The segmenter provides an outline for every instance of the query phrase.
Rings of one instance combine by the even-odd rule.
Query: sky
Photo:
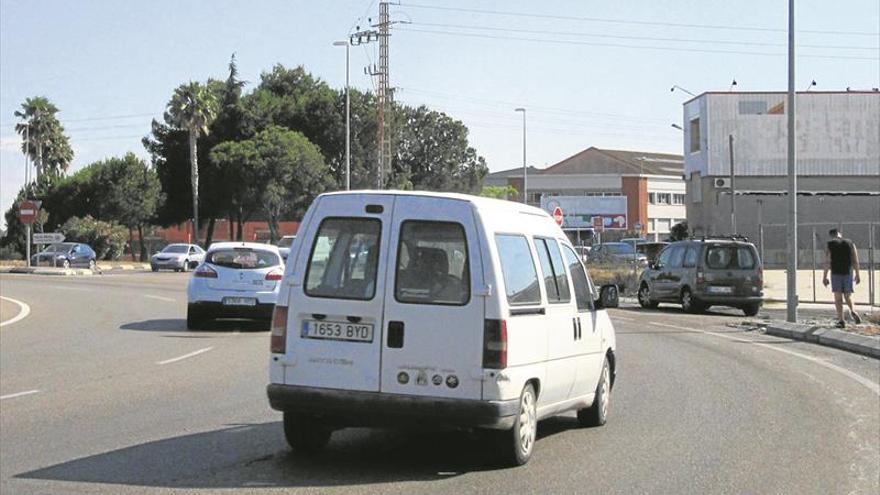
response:
[[[425,104],[463,121],[470,130],[470,142],[494,172],[522,165],[522,115],[513,108],[526,107],[528,165],[546,167],[589,147],[682,153],[682,134],[670,124],[682,122],[682,105],[691,95],[671,88],[676,85],[692,93],[730,90],[734,78],[740,91],[783,91],[787,89],[787,2],[783,0],[631,0],[624,2],[557,0],[401,0],[391,6],[390,78],[397,100],[412,105]],[[14,114],[26,97],[45,95],[60,108],[58,117],[67,130],[75,155],[71,172],[100,159],[132,152],[148,159],[140,142],[154,117],[159,119],[174,88],[186,81],[225,77],[229,57],[235,52],[241,76],[252,88],[272,65],[302,66],[334,87],[345,86],[345,52],[331,43],[378,21],[378,0],[130,1],[0,0],[0,210],[8,209],[24,180],[24,162]],[[814,90],[868,89],[880,86],[880,0],[800,0],[796,1],[797,51],[796,88],[805,91],[815,79]],[[351,48],[351,84],[368,91],[375,87],[363,68],[376,62],[377,46],[371,44]]]

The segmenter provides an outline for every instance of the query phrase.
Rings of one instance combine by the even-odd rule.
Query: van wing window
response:
[[[448,305],[466,305],[470,299],[470,276],[466,237],[464,229],[459,223],[428,221],[404,221],[401,227],[396,269],[395,298],[402,303]]]
[[[499,234],[495,238],[501,265],[508,302],[512,305],[518,305],[541,304],[541,299],[538,277],[527,239],[523,236]]]
[[[371,300],[375,295],[381,231],[381,223],[378,219],[368,218],[354,218],[328,217],[321,222],[312,247],[306,274],[305,293],[313,297],[364,300]]]
[[[588,279],[584,268],[577,255],[566,245],[563,252],[571,274],[575,297],[577,305],[579,311],[588,311],[593,309],[593,295],[590,289],[591,285]]]
[[[552,303],[561,303],[570,302],[571,298],[567,275],[566,274],[562,257],[556,239],[535,238],[535,246],[539,259],[544,277],[544,283],[547,293],[548,301]]]
[[[535,238],[534,241],[544,279],[544,285],[549,302],[557,302],[559,298],[558,290],[552,264],[549,253],[547,249],[546,240],[541,238]]]
[[[570,290],[568,282],[568,278],[566,274],[563,261],[558,242],[552,239],[548,239],[547,243],[556,280],[559,293],[559,302],[569,302],[571,298]]]

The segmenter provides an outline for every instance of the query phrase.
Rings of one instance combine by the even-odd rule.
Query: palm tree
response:
[[[73,159],[73,152],[63,128],[55,114],[60,110],[45,97],[38,96],[26,99],[21,106],[21,110],[15,111],[14,115],[25,120],[25,122],[16,124],[15,129],[23,138],[22,147],[22,152],[30,157],[36,166],[37,178],[46,173],[55,176],[67,171],[69,165]]]
[[[219,103],[217,96],[205,85],[192,81],[177,88],[166,108],[165,119],[168,124],[188,132],[190,157],[193,206],[193,221],[194,243],[198,244],[199,240],[198,224],[198,167],[197,144],[198,137],[202,134],[208,135],[210,125],[217,115]]]

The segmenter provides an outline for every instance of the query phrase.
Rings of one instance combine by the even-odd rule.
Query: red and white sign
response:
[[[35,222],[39,210],[39,206],[35,202],[28,200],[23,200],[19,205],[19,220],[24,224],[31,224]]]
[[[552,216],[555,221],[560,227],[563,226],[564,220],[563,212],[561,208],[562,207],[557,206],[554,210]]]
[[[592,219],[592,224],[593,228],[596,232],[600,232],[604,230],[604,224],[603,217],[599,216],[593,216]]]

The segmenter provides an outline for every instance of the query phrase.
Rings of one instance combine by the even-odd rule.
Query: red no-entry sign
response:
[[[35,222],[39,210],[39,206],[34,202],[30,200],[25,200],[20,203],[19,208],[19,217],[20,221],[24,224],[31,224]]]
[[[554,210],[553,213],[553,217],[556,222],[560,227],[563,225],[564,221],[563,211],[562,211],[561,207],[557,206]]]

